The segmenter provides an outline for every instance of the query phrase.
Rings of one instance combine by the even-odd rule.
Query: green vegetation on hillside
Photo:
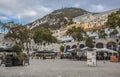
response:
[[[60,9],[56,10],[49,14],[40,19],[36,20],[35,22],[38,22],[43,21],[43,22],[46,21],[47,21],[47,22],[40,24],[40,23],[36,23],[34,24],[39,24],[39,26],[46,28],[49,28],[55,30],[56,29],[60,29],[62,27],[66,27],[66,25],[68,25],[73,24],[72,19],[73,18],[84,14],[89,13],[89,12],[79,8],[62,8],[64,9]],[[31,23],[28,25],[35,26],[33,25],[32,25],[34,22],[33,23]]]
[[[62,13],[64,17],[68,17],[70,19],[87,13],[89,12],[80,8],[62,8],[64,9],[60,9],[53,11],[55,12],[51,12],[53,13],[51,14]]]
[[[107,24],[109,27],[114,29],[116,26],[120,27],[120,9],[116,12],[114,12],[108,16],[108,19]]]

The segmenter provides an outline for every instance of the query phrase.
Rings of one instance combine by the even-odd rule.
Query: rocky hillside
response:
[[[49,14],[40,19],[38,19],[35,21],[31,23],[27,24],[27,26],[31,29],[32,29],[39,26],[42,27],[54,29],[60,29],[58,28],[63,27],[68,24],[72,24],[72,18],[79,16],[84,14],[89,13],[89,12],[79,8],[63,8],[65,9],[60,9],[56,10]]]

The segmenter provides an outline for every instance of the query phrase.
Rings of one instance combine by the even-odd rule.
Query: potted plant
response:
[[[64,54],[64,46],[62,44],[60,47],[60,57],[62,60],[64,56],[63,52]]]
[[[13,58],[13,66],[23,65],[24,55],[22,51],[22,47],[18,45],[14,45],[12,48],[13,53],[14,51]]]
[[[19,65],[23,65],[24,55],[22,52],[18,53],[17,56],[19,61]]]

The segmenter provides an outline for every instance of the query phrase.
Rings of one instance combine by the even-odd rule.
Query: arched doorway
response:
[[[115,50],[116,52],[117,47],[116,43],[112,41],[110,42],[108,42],[106,47],[109,49]]]
[[[67,44],[66,49],[70,49],[71,47],[72,46],[68,45]]]
[[[72,48],[77,48],[77,45],[73,45]]]
[[[118,51],[120,51],[120,47],[118,47]]]
[[[100,42],[96,44],[96,48],[104,48],[104,44]]]
[[[84,44],[80,44],[79,49],[80,47],[80,49],[85,47],[85,45]]]

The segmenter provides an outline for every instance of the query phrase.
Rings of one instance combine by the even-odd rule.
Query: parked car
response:
[[[36,51],[33,53],[32,54],[32,55],[36,55],[36,56],[41,58],[42,57],[44,59],[48,58],[55,59],[55,58],[57,55],[57,53],[51,50],[45,50],[41,51]]]

